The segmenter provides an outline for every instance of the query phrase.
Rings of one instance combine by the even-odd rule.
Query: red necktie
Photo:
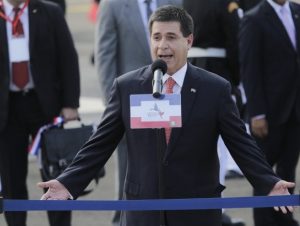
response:
[[[23,61],[21,62],[13,62],[12,65],[12,80],[15,85],[19,88],[22,89],[26,86],[29,81],[29,74],[28,61]],[[21,21],[18,18],[18,14],[20,10],[19,8],[14,8],[15,15],[13,21],[13,25],[16,23],[16,24],[13,28],[12,32],[13,38],[18,38],[23,36],[24,34],[23,26]]]
[[[146,5],[147,19],[149,20],[150,17],[152,13],[152,10],[150,5],[151,5],[152,0],[144,0],[144,1]]]
[[[169,77],[166,82],[166,93],[169,94],[173,93],[173,88],[176,83],[176,81],[171,77]],[[171,133],[171,128],[165,128],[165,132],[166,142],[168,145],[170,137]]]

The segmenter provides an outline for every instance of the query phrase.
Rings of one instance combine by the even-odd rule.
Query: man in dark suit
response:
[[[276,167],[277,174],[282,178],[289,181],[295,181],[295,172],[299,156],[300,144],[300,94],[299,90],[300,84],[300,51],[299,47],[300,39],[299,35],[300,29],[300,6],[285,0],[267,0],[262,2],[246,14],[241,24],[240,39],[240,48],[241,70],[247,98],[251,129],[252,134],[254,135],[259,145],[263,150],[270,165]],[[285,215],[274,212],[271,208],[254,209],[255,226],[293,226],[300,225],[293,219],[292,214]],[[254,194],[260,194],[258,190]]]
[[[0,170],[3,198],[8,199],[28,199],[28,194],[26,183],[28,160],[28,150],[29,140],[32,140],[40,127],[51,122],[55,116],[62,115],[67,121],[78,118],[77,109],[79,105],[79,97],[80,89],[78,60],[71,35],[61,10],[53,3],[36,0],[5,0],[1,1],[0,36],[0,108]],[[26,226],[26,212],[6,212],[5,216],[9,226]],[[70,226],[70,212],[56,213],[49,213],[51,225]]]
[[[107,104],[109,99],[114,79],[123,74],[151,63],[151,56],[147,29],[148,15],[147,11],[148,7],[153,11],[158,7],[164,5],[180,5],[181,0],[151,0],[149,7],[146,1],[142,0],[103,0],[100,4],[101,12],[99,15],[96,30],[96,40],[95,63],[100,81],[101,92],[104,103]],[[126,138],[122,139],[117,148],[117,160],[118,183],[117,187],[118,193],[118,199],[122,199],[127,165],[127,149]],[[116,211],[112,221],[116,224],[120,221],[120,211]]]
[[[219,163],[216,145],[220,133],[246,176],[255,187],[265,194],[289,194],[287,189],[295,185],[279,179],[266,162],[255,143],[245,131],[245,127],[240,119],[235,105],[231,98],[229,82],[211,73],[193,66],[187,63],[187,53],[193,42],[193,20],[183,9],[172,6],[165,6],[157,9],[151,17],[149,22],[152,59],[163,59],[167,64],[167,72],[163,77],[163,93],[169,92],[169,82],[174,85],[172,92],[181,94],[183,127],[172,129],[169,140],[165,133],[169,129],[130,129],[129,95],[134,94],[152,94],[152,77],[151,66],[147,66],[128,73],[115,79],[109,102],[97,131],[78,154],[69,168],[56,180],[39,183],[40,188],[50,188],[41,198],[45,200],[76,198],[81,190],[85,188],[98,168],[103,166],[112,154],[121,138],[125,133],[128,143],[128,164],[124,189],[124,199],[190,198],[201,197],[219,197],[224,187],[219,184]],[[192,211],[163,211],[164,215],[160,215],[157,211],[130,211],[122,213],[121,226],[153,226],[157,225],[178,226],[186,225],[191,226],[221,226],[221,210],[194,210]]]

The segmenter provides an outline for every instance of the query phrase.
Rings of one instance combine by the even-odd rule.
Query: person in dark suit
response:
[[[173,6],[165,6],[157,9],[151,17],[149,22],[152,60],[161,59],[167,63],[167,72],[163,77],[163,93],[169,92],[168,84],[172,82],[174,86],[172,92],[181,94],[183,127],[172,129],[170,136],[165,136],[165,129],[131,129],[130,122],[129,95],[134,94],[143,94],[152,93],[152,78],[151,65],[132,71],[115,79],[110,98],[101,122],[96,132],[78,153],[73,162],[56,180],[38,183],[38,187],[50,189],[42,196],[42,200],[77,198],[79,192],[87,186],[97,169],[103,166],[112,154],[121,138],[125,133],[128,144],[128,164],[124,189],[124,199],[138,199],[219,197],[224,187],[219,184],[219,163],[216,145],[219,134],[221,134],[231,153],[253,186],[265,194],[288,194],[288,188],[293,187],[295,183],[290,183],[279,179],[265,160],[252,138],[246,133],[244,125],[239,117],[236,106],[231,98],[230,83],[216,75],[187,63],[187,53],[193,42],[193,22],[191,17],[181,8]],[[221,210],[194,210],[192,211],[164,211],[164,215],[160,215],[157,211],[127,211],[122,214],[121,225],[126,226],[136,225],[143,226],[163,225],[172,226],[221,226]],[[288,211],[283,206],[282,211]]]
[[[251,131],[257,142],[264,152],[270,165],[276,167],[277,174],[282,178],[289,181],[296,181],[295,172],[299,157],[300,143],[300,94],[299,90],[300,84],[300,51],[299,47],[300,39],[299,35],[300,29],[300,6],[285,0],[267,0],[260,3],[246,14],[241,23],[240,38],[240,50],[241,72],[248,102],[248,108],[250,120]],[[270,208],[254,209],[255,226],[293,226],[300,225],[293,219],[292,214],[285,215],[275,212]],[[256,189],[255,194],[261,194]],[[293,192],[292,188],[289,192]]]
[[[147,11],[147,3],[143,0],[103,0],[100,4],[100,14],[98,14],[96,30],[95,63],[100,82],[103,103],[107,104],[109,99],[114,79],[123,74],[151,63],[151,57],[147,27],[148,18]],[[117,148],[117,168],[118,176],[117,195],[118,199],[122,199],[124,183],[127,165],[127,147],[126,138],[122,139]],[[150,0],[150,11],[154,11],[157,7],[170,4],[181,5],[181,0]],[[118,225],[120,218],[120,211],[116,211],[113,218],[113,222]]]
[[[62,115],[66,121],[78,118],[79,95],[80,91],[78,58],[71,35],[61,10],[53,3],[36,0],[2,0],[1,4],[0,33],[0,107],[0,171],[2,186],[2,194],[5,199],[28,199],[28,194],[26,183],[28,160],[28,150],[29,140],[34,138],[40,127],[51,122],[55,116]],[[49,212],[49,218],[51,226],[70,226],[71,212]],[[6,212],[5,215],[8,226],[26,226],[26,212]],[[16,8],[20,8],[19,15],[19,20],[15,19]],[[12,25],[13,21],[17,21],[16,26]]]
[[[240,20],[239,13],[240,8],[237,0],[213,0],[209,1],[203,0],[193,1],[185,0],[182,5],[192,17],[195,23],[194,39],[193,46],[201,50],[202,54],[200,52],[199,56],[193,56],[191,59],[191,63],[221,76],[230,82],[233,87],[237,87],[240,81],[239,70],[237,37],[239,24]]]

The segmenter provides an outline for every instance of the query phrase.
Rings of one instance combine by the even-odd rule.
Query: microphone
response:
[[[162,86],[162,78],[165,73],[166,73],[167,69],[167,65],[164,60],[158,59],[156,60],[155,60],[151,66],[151,68],[153,75],[153,79],[152,83],[153,87],[153,94],[152,94],[154,98],[158,98],[161,96]]]

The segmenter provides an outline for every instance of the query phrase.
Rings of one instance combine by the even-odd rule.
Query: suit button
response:
[[[163,164],[164,166],[168,166],[168,161],[164,161]]]

